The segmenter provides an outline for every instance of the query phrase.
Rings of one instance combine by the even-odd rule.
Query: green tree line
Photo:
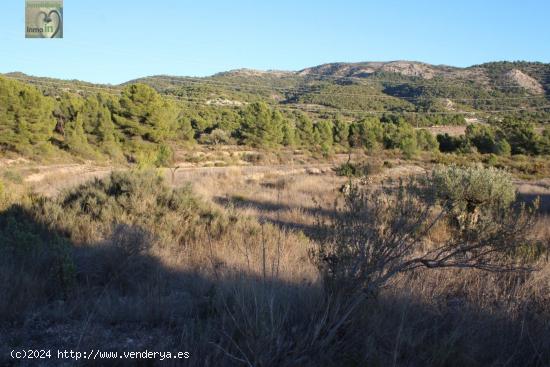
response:
[[[84,96],[72,93],[46,96],[32,86],[0,76],[0,149],[27,155],[41,156],[59,149],[83,158],[122,160],[139,163],[165,164],[171,157],[171,145],[197,142],[204,144],[241,144],[261,148],[296,147],[328,154],[353,148],[362,148],[367,150],[396,149],[409,157],[420,151],[466,152],[474,148],[483,153],[508,154],[549,154],[550,134],[548,128],[540,135],[530,123],[509,118],[494,124],[469,126],[465,137],[434,136],[426,130],[413,128],[426,124],[409,115],[392,114],[351,119],[332,114],[313,117],[305,112],[280,109],[261,101],[239,106],[220,106],[189,104],[160,95],[155,89],[144,84],[127,85],[119,95],[101,93]]]
[[[505,118],[497,123],[469,125],[464,136],[454,137],[447,135],[439,135],[437,138],[442,152],[451,152],[468,153],[475,150],[480,153],[485,154],[494,154],[506,156],[513,154],[536,155],[546,155],[550,154],[550,129],[547,125],[540,134],[536,132],[534,124],[529,122],[509,118]]]

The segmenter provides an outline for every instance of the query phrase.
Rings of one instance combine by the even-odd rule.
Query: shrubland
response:
[[[32,194],[11,202],[0,213],[0,282],[4,296],[0,302],[2,345],[42,347],[44,338],[36,335],[46,333],[49,346],[116,349],[129,347],[120,343],[131,334],[141,348],[190,350],[189,365],[328,366],[355,365],[519,365],[542,366],[550,362],[548,291],[547,237],[539,236],[534,229],[538,219],[533,208],[517,203],[510,175],[494,168],[440,166],[428,175],[376,185],[353,178],[335,206],[310,210],[318,219],[306,234],[262,217],[258,220],[243,214],[230,204],[223,209],[196,195],[190,186],[171,189],[155,171],[115,172],[105,179],[88,182],[49,199]],[[277,184],[268,187],[284,197],[284,191],[302,187],[297,182]]]
[[[126,163],[138,169],[114,173],[67,190],[52,198],[26,192],[22,175],[7,168],[0,180],[0,353],[7,356],[6,347],[59,347],[121,349],[189,350],[193,356],[188,365],[309,366],[550,365],[548,219],[538,215],[535,203],[520,203],[511,176],[543,178],[550,174],[550,129],[534,123],[547,120],[547,112],[521,112],[495,116],[481,114],[488,122],[468,125],[462,115],[449,113],[441,94],[465,100],[452,108],[482,112],[505,107],[495,101],[517,95],[498,90],[490,91],[438,78],[428,82],[401,75],[375,73],[369,85],[343,79],[334,84],[306,76],[308,89],[295,77],[273,78],[274,87],[295,89],[281,96],[278,90],[232,90],[212,85],[179,87],[158,80],[124,85],[113,93],[73,91],[69,88],[40,88],[0,76],[0,153],[47,162],[56,158]],[[219,145],[240,145],[254,149],[228,155],[228,162],[246,162],[252,165],[295,162],[294,152],[300,152],[299,163],[346,153],[350,159],[335,169],[337,174],[320,181],[321,170],[314,171],[305,179],[274,174],[227,182],[207,175],[195,186],[177,184],[175,161],[218,165]],[[416,162],[430,173],[399,180],[383,180],[385,171],[394,166],[396,157]],[[512,68],[539,70],[540,65],[525,63],[484,64],[491,81]],[[432,125],[466,126],[465,136],[433,135],[425,128]],[[173,188],[152,167],[171,167]],[[215,152],[206,157],[192,151],[195,143]],[[248,81],[228,74],[215,77],[226,82]],[[321,112],[308,110],[309,103],[336,109]],[[345,111],[352,108],[388,112],[377,114]],[[356,153],[367,159],[356,164],[350,157]],[[198,195],[209,187],[211,202]],[[362,98],[360,93],[377,94],[384,98]],[[218,105],[212,95],[233,103]],[[344,185],[329,195],[328,186]],[[304,108],[286,108],[293,103],[305,104]],[[229,183],[238,194],[229,197]],[[546,103],[541,95],[532,105]],[[211,103],[192,103],[194,97]],[[511,98],[509,107],[521,107]],[[315,191],[323,197],[310,200]]]

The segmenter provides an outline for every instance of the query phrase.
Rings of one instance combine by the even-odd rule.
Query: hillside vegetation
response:
[[[64,155],[95,160],[108,160],[158,166],[169,164],[174,149],[198,143],[207,145],[240,144],[269,149],[301,148],[326,155],[358,148],[367,150],[396,149],[411,157],[422,151],[494,154],[504,156],[521,154],[544,155],[550,151],[548,84],[549,66],[541,63],[490,63],[463,69],[407,62],[384,63],[329,64],[296,72],[263,72],[239,70],[219,74],[206,78],[150,77],[130,82],[122,86],[93,85],[89,83],[30,77],[15,72],[0,78],[0,149],[5,153],[44,158]],[[434,125],[469,125],[466,137],[434,136],[419,128]]]

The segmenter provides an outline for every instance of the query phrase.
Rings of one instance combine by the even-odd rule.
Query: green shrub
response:
[[[338,116],[333,122],[333,132],[334,142],[343,146],[349,146],[349,140],[348,142],[349,136],[350,124],[344,121]]]
[[[469,142],[467,138],[462,136],[457,137],[451,136],[446,133],[442,135],[442,134],[437,135],[437,140],[439,144],[439,150],[446,153],[450,152],[467,153],[471,152],[471,147]]]
[[[418,150],[417,142],[415,138],[413,137],[405,137],[404,139],[400,141],[399,147],[405,158],[409,159],[414,157],[417,154]]]
[[[208,134],[201,134],[199,141],[201,144],[214,145],[224,144],[228,144],[232,142],[232,138],[228,132],[221,129],[215,129]]]
[[[137,164],[137,168],[143,170],[150,169],[156,166],[156,164],[158,157],[158,152],[153,151],[149,149],[142,149],[144,150],[139,150],[132,156],[132,160]]]
[[[249,105],[243,112],[242,115],[241,135],[245,144],[257,147],[275,147],[283,142],[283,132],[284,120],[280,112],[272,109],[264,102],[257,102]]]
[[[14,80],[0,77],[0,121],[0,147],[4,149],[16,151],[26,155],[30,155],[38,144],[47,143],[51,137],[55,124],[55,120],[52,115],[54,100],[48,97],[44,97],[36,88]]]
[[[500,125],[504,135],[511,147],[512,154],[527,154],[534,155],[540,153],[540,148],[539,142],[541,138],[535,131],[532,123],[519,120],[515,120],[511,118],[505,118]]]
[[[466,133],[466,137],[472,145],[476,147],[479,152],[483,154],[495,153],[496,138],[494,129],[490,126],[477,124],[472,124],[467,126]]]
[[[347,162],[335,168],[335,171],[338,176],[354,177],[359,174],[356,165],[353,164],[349,162]]]
[[[192,239],[196,230],[204,228],[204,224],[219,219],[219,213],[210,209],[194,197],[189,187],[185,187],[173,190],[166,185],[163,178],[153,171],[138,171],[134,172],[115,172],[105,179],[92,181],[70,190],[53,200],[44,200],[36,211],[40,213],[43,221],[65,233],[76,243],[88,243],[104,240],[110,236],[115,226],[123,224],[147,229],[159,243],[178,244]],[[211,220],[201,221],[208,216]]]
[[[384,145],[386,149],[395,149],[397,148],[404,152],[405,155],[410,155],[414,154],[417,148],[416,133],[412,126],[400,118],[397,123],[391,122],[383,124],[384,128]]]
[[[133,84],[125,87],[122,92],[119,102],[119,108],[115,109],[113,116],[116,123],[120,127],[130,136],[139,136],[148,141],[157,143],[165,141],[168,138],[173,136],[177,128],[177,123],[178,112],[172,101],[165,99],[155,90],[149,86],[144,84]]]
[[[168,146],[164,144],[161,144],[158,149],[155,165],[158,167],[168,167],[172,164],[174,154],[172,149]]]
[[[330,150],[334,141],[333,134],[333,126],[332,122],[325,120],[319,120],[314,126],[314,137],[316,144],[321,146],[321,149],[324,153]]]
[[[435,192],[436,197],[454,212],[461,225],[469,221],[476,221],[479,216],[486,214],[493,215],[508,209],[515,199],[516,191],[511,175],[507,172],[492,167],[486,168],[478,165],[466,167],[452,166],[440,166],[434,169],[430,180]]]
[[[349,144],[354,147],[362,147],[370,151],[375,151],[382,147],[384,136],[384,128],[377,117],[369,117],[353,123],[349,126],[349,137],[348,135]]]
[[[382,173],[387,166],[380,161],[375,159],[366,162],[362,164],[356,164],[349,162],[347,162],[339,166],[335,169],[337,176],[358,177],[376,175]]]
[[[332,152],[332,145],[324,143],[324,144],[321,145],[321,153],[323,157],[323,158],[327,158],[331,156]]]
[[[498,165],[498,159],[496,155],[494,154],[490,154],[486,156],[488,157],[484,159],[484,161],[487,165],[495,167]]]
[[[435,136],[427,130],[421,129],[416,131],[416,136],[417,144],[418,148],[424,151],[437,151],[439,148],[439,144]]]
[[[501,156],[510,156],[511,154],[511,147],[509,143],[504,139],[503,139],[496,141],[494,148],[494,153]]]

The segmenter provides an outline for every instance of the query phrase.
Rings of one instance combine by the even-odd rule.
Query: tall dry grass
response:
[[[489,273],[477,270],[421,269],[396,275],[343,319],[351,295],[326,286],[310,254],[318,244],[305,234],[316,234],[319,216],[330,221],[334,216],[338,189],[347,180],[328,174],[297,172],[291,175],[263,171],[245,172],[238,170],[203,171],[200,178],[178,173],[176,186],[190,179],[200,184],[173,190],[154,173],[116,173],[107,179],[90,182],[51,199],[36,197],[15,204],[0,214],[0,271],[1,297],[0,304],[0,353],[5,363],[8,347],[131,350],[190,350],[189,366],[482,366],[549,365],[550,349],[550,265],[541,257],[531,273]],[[450,230],[443,225],[433,228],[429,235],[433,241],[448,239]],[[544,221],[530,233],[538,239],[548,239]]]

